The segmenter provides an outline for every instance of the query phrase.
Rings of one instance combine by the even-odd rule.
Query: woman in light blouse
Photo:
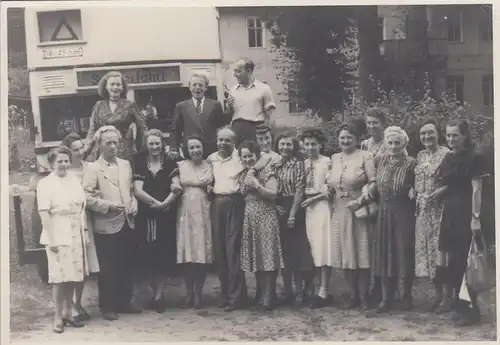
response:
[[[85,209],[86,197],[79,178],[72,173],[68,173],[68,169],[71,163],[71,151],[66,147],[59,147],[49,152],[48,159],[54,170],[38,183],[37,190],[38,211],[40,215],[43,228],[40,240],[41,245],[45,245],[47,254],[49,273],[48,282],[54,285],[55,318],[53,328],[54,333],[63,333],[65,325],[82,328],[83,324],[74,319],[71,314],[71,307],[74,294],[78,284],[82,284],[84,280],[89,274],[85,227]]]

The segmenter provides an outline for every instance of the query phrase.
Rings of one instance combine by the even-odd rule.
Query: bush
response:
[[[33,169],[36,165],[36,158],[34,152],[34,146],[31,140],[30,132],[27,119],[28,115],[27,111],[15,105],[10,105],[8,108],[8,124],[9,146],[9,169],[13,171]]]

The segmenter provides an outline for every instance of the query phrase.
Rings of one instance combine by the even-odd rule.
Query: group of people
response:
[[[270,88],[253,77],[254,64],[247,59],[235,63],[234,74],[238,82],[231,90],[224,110],[219,102],[204,97],[209,81],[203,74],[194,74],[189,81],[192,98],[176,105],[171,147],[167,148],[161,130],[146,128],[133,102],[123,99],[127,89],[126,80],[117,72],[108,73],[99,83],[99,92],[105,98],[94,106],[87,145],[76,133],[69,134],[49,155],[53,171],[37,185],[37,201],[43,227],[40,243],[45,245],[49,267],[49,282],[54,284],[55,312],[54,331],[61,334],[65,326],[82,327],[89,316],[81,304],[83,286],[90,273],[98,273],[99,307],[105,320],[117,320],[120,313],[141,313],[131,301],[135,277],[132,271],[144,272],[154,297],[143,307],[162,313],[167,307],[164,298],[165,279],[179,264],[184,278],[186,293],[184,308],[203,309],[203,289],[209,265],[214,266],[220,282],[219,306],[229,312],[251,306],[270,311],[278,305],[309,304],[313,309],[332,305],[331,268],[344,270],[350,293],[346,308],[361,308],[374,315],[384,314],[394,308],[399,282],[404,282],[399,307],[405,310],[413,309],[412,290],[415,277],[428,277],[433,281],[437,295],[431,310],[438,313],[456,311],[453,318],[457,325],[476,324],[480,318],[476,294],[470,289],[467,302],[459,298],[471,240],[480,230],[481,180],[485,173],[484,164],[474,150],[467,121],[452,121],[446,125],[446,147],[440,145],[440,125],[433,119],[426,119],[418,126],[423,149],[416,159],[407,155],[408,134],[399,126],[388,126],[385,112],[376,108],[367,109],[365,121],[370,138],[361,142],[359,130],[348,122],[338,127],[336,135],[341,151],[330,157],[323,156],[326,139],[321,129],[306,129],[298,137],[282,132],[274,138],[270,119],[275,106]],[[256,294],[249,300],[245,273],[256,275]],[[283,298],[277,298],[276,283],[279,272],[283,280]]]

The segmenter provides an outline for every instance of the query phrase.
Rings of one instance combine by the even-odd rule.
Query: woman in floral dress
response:
[[[83,327],[82,323],[72,317],[71,306],[76,287],[83,282],[89,273],[85,228],[85,209],[86,197],[80,179],[72,173],[67,173],[71,160],[71,150],[63,146],[51,151],[47,157],[54,170],[37,184],[37,193],[38,211],[40,215],[43,227],[40,242],[46,249],[48,264],[48,282],[54,284],[55,314],[53,329],[54,333],[63,333],[65,325],[76,327]]]
[[[338,131],[338,141],[342,152],[332,155],[332,169],[329,178],[329,184],[335,195],[332,210],[331,224],[332,238],[332,266],[343,270],[351,292],[351,296],[347,307],[350,309],[360,306],[365,310],[369,308],[368,297],[370,278],[370,241],[372,226],[370,219],[360,219],[355,214],[355,207],[350,206],[356,204],[362,196],[363,187],[373,188],[375,184],[375,167],[372,154],[356,148],[358,135],[356,128],[349,124],[343,124]]]
[[[415,169],[415,188],[417,195],[415,250],[415,271],[416,277],[427,277],[433,281],[437,298],[430,309],[440,313],[450,309],[450,293],[447,286],[444,282],[447,259],[446,254],[438,250],[438,241],[444,202],[442,195],[446,188],[437,181],[438,175],[438,170],[443,160],[449,151],[446,147],[439,145],[439,124],[431,118],[421,122],[419,126],[420,140],[425,149],[419,152]]]
[[[85,146],[84,155],[87,161],[94,161],[99,157],[98,146],[95,140],[95,135],[99,128],[108,125],[114,125],[120,132],[123,139],[122,145],[118,154],[118,158],[127,159],[135,152],[145,150],[145,138],[146,126],[136,103],[126,99],[128,89],[128,85],[123,75],[119,72],[114,71],[108,73],[100,79],[98,86],[98,93],[104,99],[99,101],[94,105],[90,119],[90,126],[87,135],[88,144]],[[135,124],[135,131],[132,129]]]
[[[270,166],[256,172],[253,168],[260,157],[261,152],[258,144],[253,141],[244,141],[239,148],[239,155],[246,169],[241,176],[240,189],[246,200],[241,249],[241,269],[246,272],[252,273],[256,275],[259,304],[264,310],[271,310],[275,307],[276,295],[276,284],[277,272],[283,265],[279,231],[279,222],[275,202],[277,191],[277,182],[273,170]]]
[[[204,148],[202,139],[197,137],[189,137],[186,142],[184,156],[188,159],[178,162],[178,176],[174,177],[172,181],[174,185],[178,185],[183,189],[178,210],[177,221],[177,263],[184,265],[184,277],[187,293],[185,307],[199,309],[203,308],[202,297],[202,290],[206,280],[207,266],[213,262],[212,237],[210,205],[208,194],[214,179],[212,166],[203,157]],[[170,202],[170,198],[176,197],[173,192],[164,202]]]
[[[86,167],[87,163],[82,160],[82,151],[84,147],[84,144],[82,139],[78,133],[70,133],[62,139],[62,144],[70,149],[72,153],[72,162],[69,170],[77,176],[81,181],[83,178],[84,171]],[[87,253],[89,272],[91,274],[95,274],[100,271],[99,266],[96,248],[95,245],[92,226],[93,221],[91,212],[86,212],[86,222],[88,238],[87,245]],[[83,308],[82,303],[83,292],[85,284],[78,284],[75,290],[74,302],[72,303],[73,308],[76,313],[75,319],[78,321],[86,321],[90,318],[90,314]]]

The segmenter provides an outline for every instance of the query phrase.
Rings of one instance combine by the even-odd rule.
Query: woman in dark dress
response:
[[[480,313],[476,294],[469,289],[470,301],[470,306],[458,297],[467,264],[469,250],[473,235],[478,233],[481,227],[480,220],[482,185],[482,179],[485,169],[481,157],[474,151],[470,136],[469,124],[464,120],[455,120],[448,123],[446,129],[446,139],[451,151],[443,160],[439,170],[438,180],[446,187],[444,194],[444,206],[439,239],[439,250],[448,253],[449,257],[448,275],[448,283],[453,290],[455,313],[454,320],[458,326],[462,326],[474,324],[480,322]]]
[[[415,267],[415,193],[413,188],[415,179],[414,170],[416,163],[415,159],[404,154],[408,139],[407,133],[398,126],[391,126],[384,131],[384,138],[387,151],[387,155],[382,155],[375,158],[376,171],[376,192],[379,202],[379,211],[376,226],[372,262],[373,275],[382,281],[382,300],[374,314],[387,313],[392,307],[395,292],[399,278],[404,281],[403,303],[402,308],[407,310],[412,308],[412,299],[411,292],[413,284]],[[367,195],[362,195],[359,199],[351,202],[347,207],[357,209],[362,204],[368,202]],[[374,189],[368,195],[373,195]]]
[[[166,304],[163,298],[165,276],[171,274],[176,264],[176,208],[174,202],[175,198],[168,198],[171,193],[170,189],[172,172],[177,168],[177,161],[168,159],[164,153],[164,148],[161,131],[154,129],[146,133],[147,150],[135,154],[132,159],[134,188],[135,195],[138,200],[138,214],[136,220],[137,227],[142,233],[140,254],[144,265],[142,269],[147,274],[150,286],[153,291],[153,299],[146,305],[146,309],[153,309],[160,313],[165,312]]]
[[[120,132],[123,139],[122,145],[117,157],[124,159],[129,159],[132,154],[145,149],[144,135],[147,129],[143,118],[141,117],[138,106],[133,102],[126,99],[128,89],[128,85],[123,75],[119,72],[114,71],[108,73],[100,79],[98,86],[98,93],[104,99],[99,101],[94,105],[90,119],[90,126],[87,135],[88,144],[84,147],[84,155],[87,161],[95,161],[99,156],[98,146],[95,140],[96,132],[102,127],[108,125],[114,125]]]
[[[273,167],[278,184],[278,191],[276,202],[278,209],[280,233],[280,239],[283,252],[284,266],[282,273],[286,296],[282,303],[291,305],[295,303],[297,296],[302,303],[308,298],[306,293],[312,283],[314,265],[310,246],[305,227],[305,213],[301,205],[304,197],[305,179],[304,162],[297,157],[300,148],[298,141],[286,133],[277,136],[275,151],[279,153],[282,161],[274,163]],[[292,288],[292,274],[295,282],[295,293]],[[304,281],[306,281],[306,286],[303,286]]]

